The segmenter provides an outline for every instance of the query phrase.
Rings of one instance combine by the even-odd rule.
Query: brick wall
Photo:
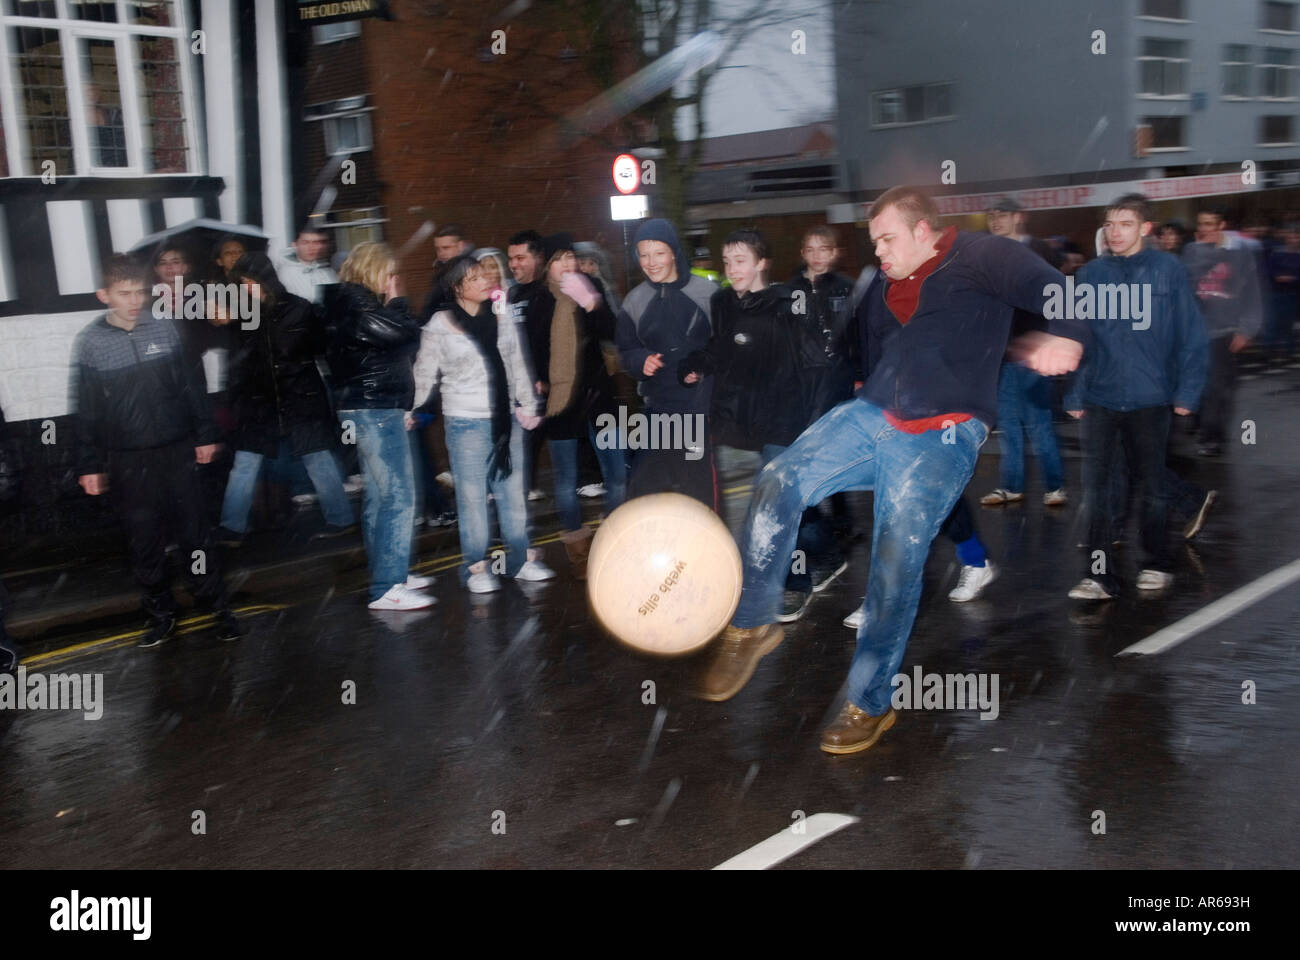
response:
[[[560,2],[535,5],[510,23],[493,23],[496,4],[434,4],[402,0],[392,3],[397,22],[364,21],[362,39],[375,112],[373,161],[382,184],[389,242],[397,249],[426,221],[463,224],[476,244],[504,247],[510,234],[529,227],[545,234],[563,229],[607,248],[615,265],[622,264],[622,227],[609,219],[609,197],[614,191],[610,170],[614,156],[631,143],[618,124],[562,150],[554,146],[559,117],[603,92],[607,85],[597,80],[581,17],[583,4]],[[432,236],[405,256],[402,267],[415,302],[420,302],[428,288],[434,254]],[[506,53],[493,56],[489,51],[493,29],[506,31]]]

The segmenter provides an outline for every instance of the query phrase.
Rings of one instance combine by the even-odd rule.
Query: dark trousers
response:
[[[172,542],[180,547],[179,559],[197,604],[206,609],[217,609],[225,604],[219,557],[210,540],[211,526],[203,505],[193,442],[184,441],[164,447],[131,451],[113,451],[108,459],[109,494],[125,530],[133,572],[142,591],[144,608],[151,618],[157,619],[175,613],[176,604],[170,588],[170,576],[166,548]]]
[[[1172,411],[1167,405],[1123,412],[1088,405],[1085,409],[1083,428],[1084,480],[1089,515],[1088,546],[1084,576],[1096,580],[1112,593],[1118,592],[1119,582],[1112,548],[1112,473],[1121,468],[1121,452],[1132,482],[1141,491],[1140,536],[1143,568],[1169,571],[1172,567],[1167,534],[1166,450]]]
[[[961,544],[976,536],[978,532],[973,513],[964,494],[959,498],[940,528],[939,533],[949,539],[955,544]]]
[[[1222,444],[1226,442],[1231,414],[1231,402],[1237,374],[1237,356],[1230,351],[1231,335],[1211,338],[1209,348],[1209,370],[1199,413],[1200,439],[1202,443]]]
[[[663,492],[678,492],[697,499],[715,511],[719,512],[719,498],[711,428],[705,417],[702,455],[695,459],[687,459],[686,452],[680,449],[645,449],[632,451],[631,471],[628,484],[628,498]],[[653,416],[652,411],[646,409],[646,416]],[[694,416],[682,413],[681,417]]]

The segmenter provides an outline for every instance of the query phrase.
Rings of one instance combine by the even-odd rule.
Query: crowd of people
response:
[[[223,584],[223,553],[243,545],[260,488],[273,515],[294,490],[314,489],[325,540],[360,531],[369,563],[369,607],[399,612],[432,606],[431,579],[411,572],[419,525],[458,526],[461,585],[473,594],[500,590],[502,578],[541,583],[557,576],[529,540],[542,448],[549,458],[560,536],[573,578],[583,579],[592,535],[579,506],[580,465],[585,445],[593,452],[606,514],[630,497],[675,490],[721,510],[716,451],[727,447],[756,452],[760,465],[744,530],[745,592],[734,620],[706,657],[698,692],[712,701],[732,697],[814,597],[846,572],[853,527],[845,491],[875,489],[870,576],[860,606],[843,621],[859,633],[848,702],[822,744],[831,753],[865,749],[889,726],[887,678],[900,662],[919,599],[920,572],[937,533],[953,543],[962,570],[951,601],[976,599],[998,576],[965,490],[981,447],[996,424],[1002,441],[998,486],[978,498],[989,509],[1026,499],[1026,436],[1038,461],[1044,506],[1057,510],[1072,502],[1055,427],[1060,410],[1081,421],[1084,562],[1073,599],[1110,600],[1122,590],[1114,557],[1132,492],[1138,496],[1140,591],[1171,586],[1170,514],[1194,537],[1217,498],[1168,466],[1172,417],[1195,418],[1201,456],[1220,457],[1228,439],[1237,354],[1253,341],[1277,361],[1290,361],[1300,293],[1300,229],[1230,231],[1221,211],[1202,211],[1193,241],[1179,223],[1156,224],[1142,195],[1121,196],[1106,210],[1093,259],[1068,242],[1031,238],[1018,203],[1005,197],[988,212],[986,234],[945,228],[924,192],[897,188],[876,201],[869,226],[879,262],[853,279],[837,271],[843,245],[831,225],[806,230],[789,282],[777,282],[767,240],[755,230],[736,230],[721,243],[722,276],[663,219],[642,221],[633,241],[643,280],[620,298],[604,251],[565,233],[518,232],[501,248],[476,246],[460,225],[437,230],[432,288],[418,314],[410,305],[395,253],[383,243],[362,242],[330,264],[325,234],[304,227],[287,253],[274,259],[237,234],[220,237],[206,257],[165,241],[146,264],[122,254],[106,262],[97,296],[107,309],[77,338],[73,378],[79,483],[87,494],[113,500],[149,620],[139,645],[158,646],[177,630],[167,552],[175,546],[196,603],[212,612],[221,640],[243,636]],[[626,401],[615,382],[620,373],[635,382],[641,413],[694,418],[703,426],[692,449],[628,449],[626,436],[602,443],[597,425]],[[1075,285],[1142,284],[1152,291],[1149,319],[1048,317],[1045,291],[1072,275]],[[258,307],[254,325],[213,301],[197,320],[174,298],[183,281],[203,276],[239,286]],[[364,489],[360,521],[348,495]]]

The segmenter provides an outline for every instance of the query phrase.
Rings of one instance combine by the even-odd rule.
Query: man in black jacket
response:
[[[175,631],[177,611],[169,583],[167,543],[177,542],[195,601],[216,614],[218,635],[221,640],[236,640],[244,633],[227,604],[218,556],[210,547],[210,529],[201,500],[194,463],[208,464],[217,453],[216,432],[197,370],[187,362],[174,324],[142,311],[147,291],[139,268],[126,256],[115,255],[107,262],[97,296],[110,310],[80,332],[73,350],[74,399],[79,483],[89,496],[110,495],[126,529],[130,556],[151,623],[138,645],[151,648],[165,642]]]
[[[783,631],[776,621],[789,557],[803,509],[842,489],[875,490],[872,556],[867,591],[867,615],[849,673],[847,702],[823,735],[821,749],[837,755],[868,749],[895,722],[893,678],[902,661],[918,607],[925,563],[931,543],[974,471],[979,450],[996,420],[996,377],[1008,340],[1014,307],[1041,313],[1053,289],[1062,289],[1064,277],[1022,246],[1006,239],[939,228],[935,201],[918,189],[903,187],[887,190],[872,205],[869,228],[887,281],[869,293],[862,349],[867,368],[865,384],[854,400],[834,407],[759,475],[741,539],[745,584],[737,611],[707,659],[699,693],[718,702],[734,696],[751,677],[759,659],[782,643]],[[1052,334],[1035,334],[1020,347],[1020,360],[1046,376],[1073,371],[1082,356],[1086,327],[1071,321],[1051,321]]]
[[[537,393],[547,396],[550,358],[550,324],[556,301],[548,289],[543,236],[533,230],[526,230],[509,237],[507,251],[509,268],[516,282],[507,294],[521,344],[526,347],[530,365],[533,371]],[[529,500],[538,500],[544,496],[536,485],[536,466],[545,431],[540,429],[529,432],[526,439],[528,458],[526,482]]]

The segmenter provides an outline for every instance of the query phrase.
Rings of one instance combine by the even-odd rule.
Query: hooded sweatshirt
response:
[[[1182,259],[1186,267],[1210,337],[1216,338],[1238,333],[1252,339],[1258,336],[1263,326],[1261,287],[1255,252],[1244,245],[1239,237],[1226,236],[1223,246],[1202,242],[1187,244]]]
[[[638,392],[650,410],[663,413],[709,414],[712,394],[712,377],[706,377],[698,386],[688,387],[680,383],[676,374],[681,360],[707,345],[712,334],[710,318],[710,297],[719,289],[716,284],[690,273],[689,260],[671,223],[660,218],[644,221],[638,228],[633,241],[654,240],[667,244],[674,253],[677,278],[667,283],[642,282],[629,293],[617,315],[616,341],[622,366],[639,383]],[[664,366],[648,379],[643,372],[645,362],[652,354],[662,354]]]

